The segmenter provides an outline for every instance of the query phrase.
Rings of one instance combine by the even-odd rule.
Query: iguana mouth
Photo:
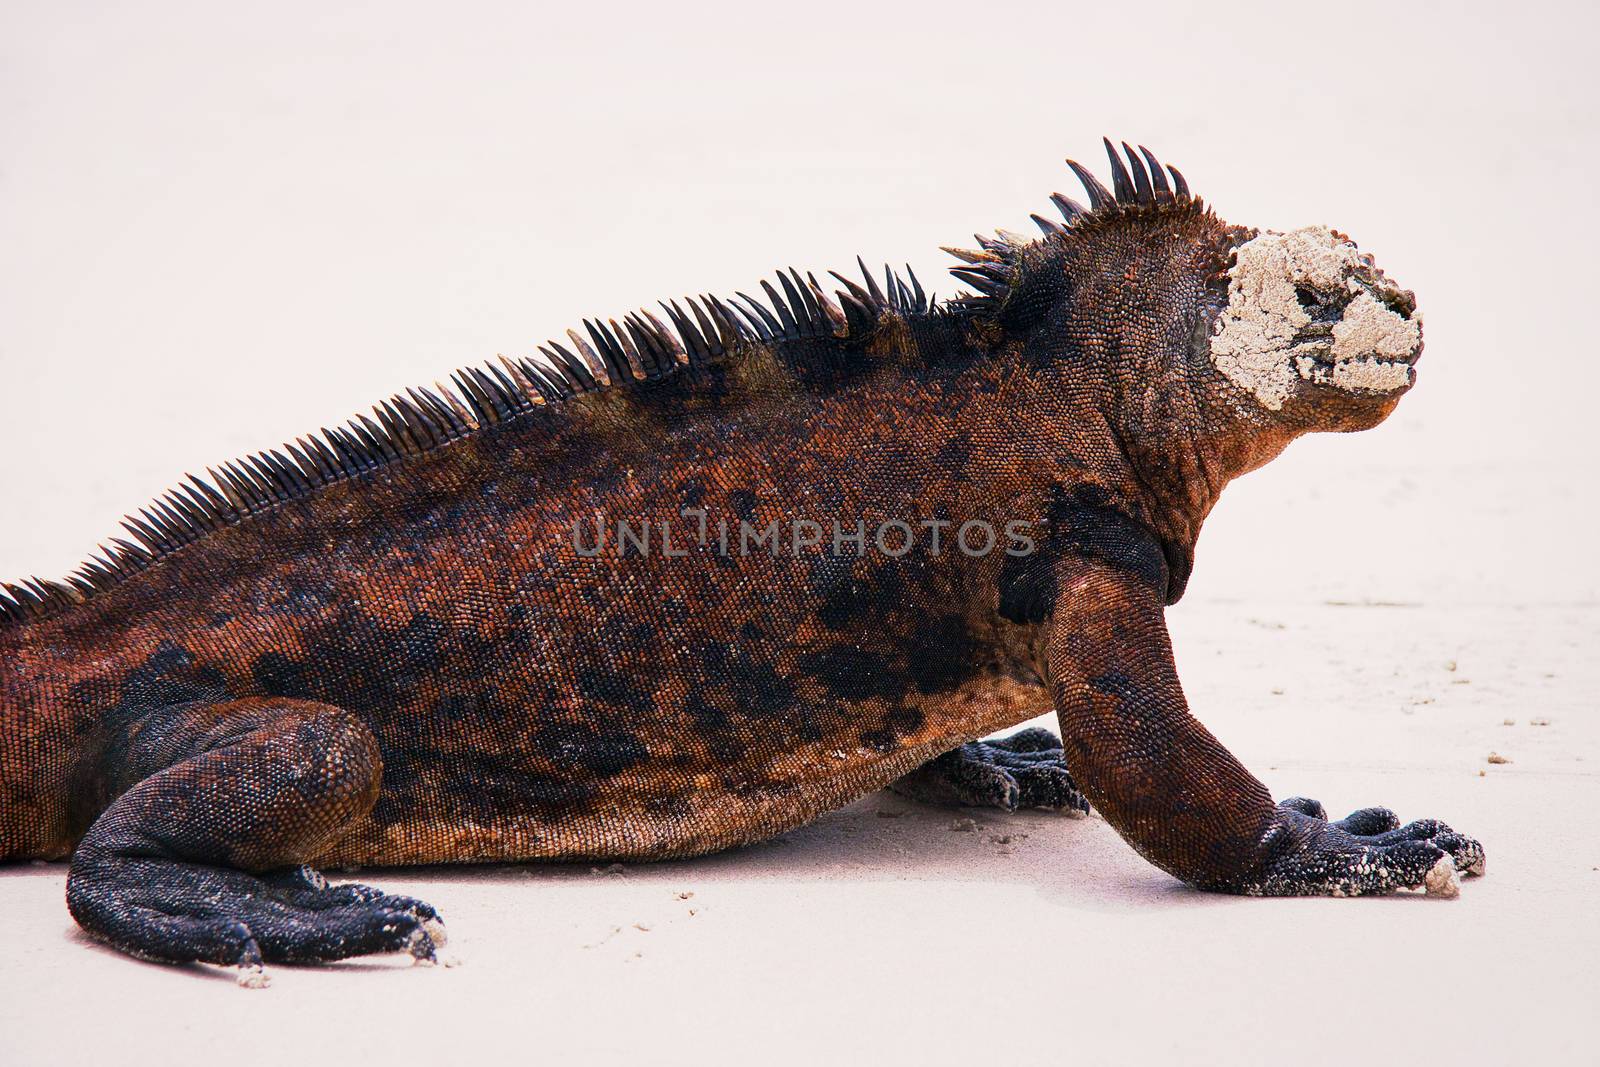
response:
[[[1295,350],[1294,366],[1301,379],[1316,385],[1333,387],[1361,393],[1383,393],[1410,386],[1415,380],[1414,366],[1420,355],[1420,347],[1407,357],[1391,357],[1372,355],[1341,359],[1334,358],[1329,348],[1319,347],[1305,351]]]
[[[1304,286],[1296,286],[1296,299],[1311,320],[1295,331],[1295,344],[1290,350],[1291,362],[1300,378],[1315,385],[1337,388],[1360,394],[1384,394],[1410,387],[1415,381],[1414,367],[1422,355],[1422,336],[1415,319],[1415,295],[1392,284],[1380,271],[1370,266],[1356,274],[1348,291],[1324,295]],[[1412,342],[1403,352],[1394,351],[1398,339],[1409,335]],[[1365,351],[1350,352],[1351,346],[1374,346]]]

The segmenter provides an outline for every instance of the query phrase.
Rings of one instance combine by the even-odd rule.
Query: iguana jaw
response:
[[[1366,428],[1382,420],[1415,380],[1414,366],[1422,350],[1421,326],[1412,294],[1397,288],[1348,238],[1324,227],[1309,227],[1287,233],[1267,232],[1242,243],[1228,272],[1228,301],[1210,328],[1209,356],[1217,370],[1267,412],[1296,423],[1302,430],[1345,430]]]

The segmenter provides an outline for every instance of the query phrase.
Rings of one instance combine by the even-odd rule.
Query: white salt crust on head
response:
[[[1376,300],[1354,276],[1362,263],[1355,245],[1322,226],[1260,235],[1240,247],[1229,275],[1228,303],[1213,328],[1209,356],[1218,370],[1269,410],[1280,411],[1296,380],[1307,380],[1357,393],[1383,394],[1405,387],[1412,377],[1406,360],[1421,342],[1418,321],[1406,318]],[[1295,294],[1297,286],[1325,294],[1348,293],[1352,298],[1332,331],[1332,346],[1322,339],[1295,344],[1297,333],[1313,321]]]

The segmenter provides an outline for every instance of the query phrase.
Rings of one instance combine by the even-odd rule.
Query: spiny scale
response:
[[[1086,168],[1071,159],[1066,161],[1085,188],[1090,204],[1088,209],[1062,194],[1052,193],[1050,198],[1063,216],[1064,225],[1035,214],[1030,215],[1046,241],[1069,238],[1075,228],[1131,211],[1157,209],[1180,205],[1197,209],[1203,206],[1191,196],[1184,178],[1174,167],[1164,168],[1151,151],[1140,145],[1137,152],[1125,142],[1121,144],[1126,164],[1109,138],[1102,138],[1111,167],[1113,187],[1110,191]],[[1006,302],[1021,282],[1023,249],[1034,243],[1006,231],[998,231],[995,238],[975,234],[980,250],[945,247],[941,250],[963,261],[963,266],[949,268],[951,273],[975,288],[977,293],[953,297],[947,304],[979,314],[996,315],[1004,310]]]

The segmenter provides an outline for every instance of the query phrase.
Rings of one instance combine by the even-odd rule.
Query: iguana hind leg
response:
[[[355,885],[331,887],[303,863],[320,853],[372,808],[383,768],[377,743],[366,727],[340,708],[305,701],[256,699],[159,709],[139,721],[128,733],[123,761],[135,780],[95,821],[74,852],[67,887],[68,909],[89,934],[133,955],[169,962],[205,962],[238,966],[243,984],[259,984],[264,962],[330,960],[371,953],[407,950],[416,958],[431,960],[443,929],[434,910],[422,902]]]
[[[970,742],[938,757],[890,785],[890,789],[909,798],[929,804],[997,807],[1007,810],[1030,808],[1087,812],[1090,805],[1077,788],[1062,759],[1062,746],[1053,733],[1043,728],[1029,728],[1002,739]]]

